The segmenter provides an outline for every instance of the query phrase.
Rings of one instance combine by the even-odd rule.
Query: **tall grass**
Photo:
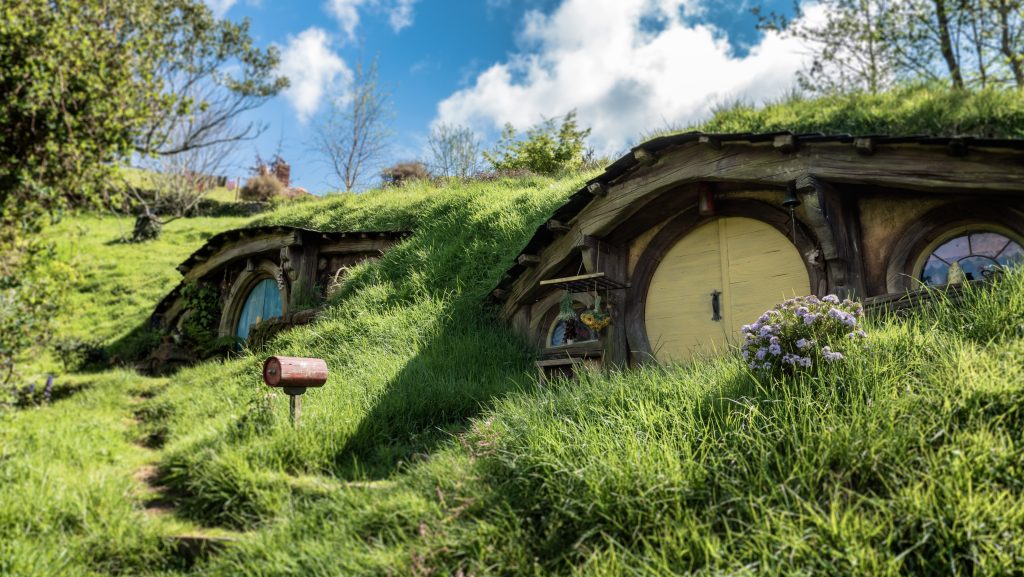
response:
[[[730,133],[791,131],[797,133],[915,135],[935,135],[948,136],[967,135],[998,138],[1024,138],[1024,94],[1015,89],[953,90],[942,86],[903,86],[883,94],[860,93],[829,95],[812,99],[796,95],[759,107],[739,102],[720,107],[711,118],[692,129],[715,133]]]
[[[530,374],[529,351],[480,305],[483,296],[535,226],[578,184],[538,180],[435,191],[424,185],[389,198],[340,196],[325,210],[279,214],[284,221],[354,228],[415,228],[415,235],[376,264],[360,268],[323,320],[280,337],[266,353],[324,356],[334,372],[326,388],[306,394],[301,429],[288,427],[284,397],[268,398],[258,379],[259,355],[182,372],[179,383],[153,402],[166,403],[171,440],[163,465],[195,520],[249,530],[251,537],[203,567],[213,575],[245,575],[524,574],[691,574],[696,573],[1007,574],[1024,563],[1024,478],[1017,467],[1021,454],[1022,337],[1008,328],[1024,316],[1024,276],[1016,272],[989,289],[969,290],[960,304],[940,303],[914,317],[881,319],[870,329],[869,348],[831,371],[784,382],[759,382],[732,356],[679,366],[585,375],[578,382],[537,389]]]
[[[141,408],[147,432],[168,439],[159,464],[184,516],[198,523],[244,530],[242,540],[194,568],[203,575],[653,575],[688,574],[1009,575],[1024,567],[1024,365],[1024,272],[1014,272],[988,286],[968,288],[956,303],[941,298],[915,315],[873,320],[865,349],[823,373],[776,381],[758,380],[733,355],[675,366],[592,374],[540,388],[533,382],[530,350],[484,307],[483,298],[533,231],[588,175],[562,181],[534,178],[463,184],[441,190],[422,183],[401,190],[342,196],[272,214],[265,221],[338,229],[413,229],[414,235],[377,262],[359,267],[317,323],[282,334],[264,350],[182,371]],[[135,377],[109,373],[95,376],[96,398],[81,394],[79,403],[2,415],[0,472],[15,484],[0,490],[0,548],[12,561],[0,571],[25,574],[52,565],[101,573],[184,572],[124,498],[134,453],[125,447],[123,391]],[[267,353],[325,357],[333,373],[325,388],[305,394],[300,429],[287,422],[287,400],[260,384],[260,362]],[[40,443],[50,419],[68,440],[49,450]],[[46,479],[80,480],[80,490],[47,488]],[[25,521],[27,508],[44,512],[37,526]]]

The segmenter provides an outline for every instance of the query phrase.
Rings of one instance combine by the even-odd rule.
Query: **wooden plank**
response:
[[[844,298],[863,298],[867,296],[866,279],[862,254],[862,233],[860,225],[857,204],[854,198],[847,194],[842,194],[831,185],[819,179],[812,180],[823,202],[822,213],[829,224],[836,257],[832,259],[825,255],[831,283],[830,292],[845,293],[838,295]]]
[[[722,182],[744,182],[759,185],[783,187],[790,181],[809,175],[825,181],[944,193],[960,193],[978,191],[1024,193],[1024,166],[1018,153],[972,149],[970,156],[951,161],[948,156],[916,146],[893,146],[881,148],[872,156],[861,156],[852,145],[842,144],[805,145],[796,153],[783,156],[766,153],[772,149],[761,145],[723,145],[720,150],[694,144],[682,146],[663,155],[662,161],[645,173],[643,178],[631,178],[613,186],[607,197],[593,199],[572,222],[583,234],[604,237],[614,236],[616,227],[627,221],[648,202],[676,186],[697,181]]]
[[[595,273],[591,273],[580,275],[539,281],[539,285],[543,286],[552,285],[557,285],[565,283],[570,283],[580,281],[587,281],[600,278],[604,278],[606,276],[604,272],[599,272]]]
[[[789,134],[785,135],[778,135],[774,137],[773,143],[773,147],[781,153],[791,153],[797,150],[797,141],[794,135]]]
[[[641,166],[653,166],[657,161],[657,157],[652,153],[642,148],[638,148],[633,151],[634,158]]]
[[[350,237],[322,244],[320,248],[320,253],[324,255],[367,252],[373,252],[378,251],[383,252],[389,249],[399,242],[399,239],[377,238],[360,238]]]
[[[537,255],[525,254],[520,254],[517,259],[518,264],[525,266],[535,266],[541,262],[541,258]]]
[[[295,244],[298,239],[298,234],[294,232],[283,232],[269,235],[242,239],[226,245],[214,253],[206,260],[193,266],[184,276],[190,280],[196,280],[238,258],[246,256],[280,249]]]
[[[521,273],[508,289],[509,295],[502,309],[502,315],[506,318],[510,318],[519,304],[529,304],[528,301],[540,287],[539,282],[551,276],[562,269],[574,258],[578,257],[579,251],[583,246],[583,240],[580,234],[567,234],[557,238],[540,254],[541,262],[536,266]]]
[[[556,234],[565,234],[571,230],[571,226],[568,225],[560,221],[553,219],[546,221],[546,229]]]

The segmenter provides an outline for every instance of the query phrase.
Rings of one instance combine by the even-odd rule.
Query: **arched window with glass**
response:
[[[924,284],[934,286],[982,279],[1001,267],[1020,265],[1024,260],[1024,249],[1019,241],[998,232],[985,230],[964,233],[944,241],[931,251],[923,265],[918,278]]]

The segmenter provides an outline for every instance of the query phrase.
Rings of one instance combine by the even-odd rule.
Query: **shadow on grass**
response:
[[[494,401],[512,392],[523,391],[534,386],[535,380],[531,352],[525,344],[495,319],[482,317],[478,315],[456,314],[420,350],[387,385],[385,393],[378,398],[335,459],[341,477],[385,478],[404,465],[426,457],[440,444],[450,441],[452,436],[465,430],[470,420],[493,405]]]

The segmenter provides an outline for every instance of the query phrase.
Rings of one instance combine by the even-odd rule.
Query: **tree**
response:
[[[524,169],[541,174],[555,174],[561,171],[578,169],[587,161],[585,139],[590,133],[590,128],[579,130],[576,118],[576,110],[565,114],[560,127],[556,127],[554,119],[546,119],[528,130],[525,139],[519,139],[517,132],[513,125],[507,123],[494,150],[484,152],[483,155],[496,171],[511,171]]]
[[[374,164],[378,163],[387,151],[390,137],[391,105],[390,94],[381,87],[378,81],[377,65],[375,60],[365,69],[361,63],[356,66],[350,91],[342,98],[332,102],[326,117],[317,130],[316,147],[326,160],[346,191],[350,191],[358,186],[363,185]]]
[[[861,90],[876,93],[889,88],[899,77],[900,71],[896,65],[896,55],[890,41],[893,15],[886,0],[823,0],[820,4],[827,14],[823,23],[812,22],[805,18],[799,3],[795,5],[795,15],[791,19],[775,13],[763,16],[758,8],[753,11],[759,18],[759,27],[801,39],[811,51],[812,57],[810,64],[797,75],[802,88],[814,92],[835,92]]]
[[[124,179],[120,189],[140,208],[133,231],[132,240],[136,242],[155,239],[164,225],[191,214],[212,189],[217,187],[233,145],[232,140],[219,140],[208,145],[181,149],[177,152],[148,159],[143,164],[148,170],[139,175],[135,182]],[[220,126],[207,133],[213,135],[230,130],[230,126]],[[187,128],[179,127],[179,131],[186,132]]]
[[[466,178],[477,172],[479,168],[480,142],[476,136],[470,128],[443,123],[433,127],[427,142],[431,152],[431,168],[436,176]]]
[[[1024,86],[1024,0],[821,0],[818,4],[825,14],[824,22],[810,22],[803,17],[798,3],[795,18],[789,19],[774,13],[761,17],[759,26],[803,40],[811,50],[813,58],[809,67],[800,73],[799,80],[804,88],[817,92],[828,92],[862,90],[879,93],[898,81],[919,80],[945,82],[955,89],[994,84]]]
[[[64,281],[38,233],[47,220],[57,218],[70,207],[86,206],[101,198],[117,165],[137,154],[167,154],[214,143],[208,136],[242,110],[281,89],[287,82],[273,75],[277,51],[253,48],[246,25],[217,21],[200,0],[135,0],[129,3],[106,0],[21,0],[4,3],[0,18],[0,135],[0,291],[4,291],[5,311],[20,311],[16,330],[47,335],[47,310],[31,305],[42,295],[57,295]],[[16,338],[5,324],[2,357],[11,361],[27,346],[41,342],[39,338]],[[192,134],[177,147],[164,146],[175,134]],[[245,95],[238,100],[228,94]]]

